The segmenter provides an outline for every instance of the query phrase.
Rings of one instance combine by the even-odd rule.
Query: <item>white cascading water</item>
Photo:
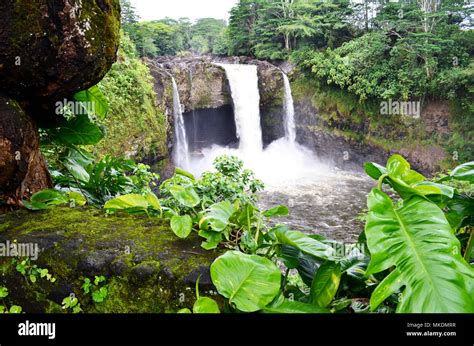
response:
[[[236,128],[236,134],[240,141],[239,146],[239,150],[243,153],[255,153],[263,150],[262,133],[260,122],[260,97],[258,83],[257,66],[253,65],[225,64],[218,64],[226,71],[226,75],[229,82],[232,97],[234,105],[234,109]]]
[[[187,140],[183,115],[182,108],[180,100],[179,91],[175,79],[171,76],[172,80],[173,90],[173,113],[174,117],[175,137],[175,146],[173,154],[174,163],[178,166],[184,169],[190,169],[189,152]]]
[[[284,105],[285,115],[284,120],[285,138],[291,143],[295,143],[296,139],[295,113],[294,108],[294,103],[292,94],[291,87],[289,80],[286,74],[282,72],[284,83],[285,96],[284,97]]]
[[[262,133],[260,122],[260,111],[257,66],[251,65],[237,65],[217,64],[225,69],[229,82],[234,105],[234,111],[237,133],[240,140],[238,149],[234,149],[217,145],[202,150],[202,157],[198,158],[192,157],[190,171],[196,175],[213,168],[213,162],[216,157],[224,154],[237,156],[244,161],[245,167],[253,170],[258,178],[264,181],[268,187],[277,186],[299,184],[308,179],[313,180],[314,176],[328,173],[328,167],[320,163],[312,151],[295,142],[294,109],[290,83],[285,84],[285,120],[288,124],[288,135],[273,142],[263,150]]]

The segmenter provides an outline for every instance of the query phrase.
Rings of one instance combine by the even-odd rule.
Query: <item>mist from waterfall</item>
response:
[[[190,169],[190,164],[188,143],[187,141],[184,121],[182,108],[178,89],[177,84],[173,76],[171,76],[172,80],[173,92],[173,109],[175,136],[175,145],[173,153],[173,159],[175,164],[181,168],[186,169]]]
[[[314,181],[316,176],[330,175],[330,168],[320,162],[312,151],[296,142],[293,99],[291,95],[291,87],[289,81],[285,85],[285,104],[283,108],[285,127],[286,136],[275,141],[263,149],[262,136],[260,121],[260,95],[258,87],[258,81],[257,66],[251,65],[235,65],[217,64],[225,69],[229,81],[234,107],[234,113],[239,144],[238,149],[216,145],[202,149],[202,156],[192,156],[189,171],[198,176],[204,171],[213,169],[213,162],[216,157],[223,155],[235,155],[244,161],[244,166],[254,171],[257,177],[265,182],[267,189],[303,185],[310,181]]]
[[[282,72],[284,83],[284,92],[285,90],[284,99],[284,109],[285,113],[284,120],[285,138],[287,138],[290,143],[295,143],[296,139],[295,113],[294,108],[294,103],[291,88],[290,82],[287,75],[283,72]]]

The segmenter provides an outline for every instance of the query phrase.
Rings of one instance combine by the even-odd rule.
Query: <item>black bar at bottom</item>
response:
[[[146,345],[200,344],[213,345],[239,344],[306,345],[398,345],[415,344],[438,345],[474,345],[474,314],[470,315],[419,314],[403,315],[370,314],[294,315],[237,314],[207,315],[183,315],[5,315],[0,317],[0,346],[13,345]],[[19,331],[22,323],[25,332],[27,320],[32,333],[43,331],[47,334],[46,325],[35,325],[35,323],[55,323],[55,334],[52,340],[51,334],[42,336],[20,336]]]

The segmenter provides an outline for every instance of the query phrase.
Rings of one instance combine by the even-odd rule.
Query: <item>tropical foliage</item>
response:
[[[474,268],[469,263],[472,257],[472,223],[474,199],[443,182],[458,180],[473,182],[473,163],[460,166],[438,182],[430,181],[417,172],[398,154],[388,160],[386,168],[375,163],[366,163],[367,174],[379,182],[368,196],[368,214],[365,228],[359,243],[348,246],[316,235],[307,235],[282,225],[268,226],[267,219],[288,214],[288,208],[280,206],[262,212],[253,204],[254,192],[244,184],[221,200],[222,194],[216,194],[211,179],[194,180],[189,174],[179,170],[175,176],[163,184],[164,198],[159,201],[147,202],[149,195],[126,195],[108,202],[104,207],[111,212],[119,210],[149,213],[150,208],[159,216],[169,218],[172,230],[180,238],[188,238],[193,231],[206,240],[201,245],[208,250],[222,245],[230,250],[215,260],[211,267],[211,278],[219,293],[228,300],[227,311],[282,313],[317,313],[342,311],[365,312],[369,311],[386,312],[474,312]],[[219,171],[215,175],[238,182],[249,173],[241,172],[241,164],[235,157],[221,157],[214,162]],[[463,247],[458,237],[466,227],[470,229],[470,238]],[[400,197],[394,200],[382,190],[385,185]]]

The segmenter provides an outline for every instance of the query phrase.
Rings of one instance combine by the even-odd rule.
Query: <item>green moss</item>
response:
[[[11,288],[11,298],[28,312],[61,312],[60,304],[63,298],[73,293],[77,296],[85,312],[107,312],[111,313],[176,311],[180,308],[192,306],[195,298],[193,287],[189,287],[186,278],[202,266],[208,266],[221,253],[217,251],[206,251],[200,248],[200,239],[194,234],[187,240],[178,239],[170,230],[168,222],[160,219],[151,219],[144,216],[116,215],[107,216],[103,211],[87,208],[79,209],[58,208],[40,212],[20,211],[0,216],[1,233],[0,242],[15,239],[21,243],[31,242],[38,243],[43,250],[36,263],[40,268],[47,268],[57,280],[55,284],[39,279],[36,284],[25,284],[24,278],[16,272],[11,263],[11,258],[0,258],[0,267],[5,276],[0,277],[0,284]],[[108,299],[99,305],[93,302],[91,296],[83,293],[81,287],[84,277],[93,278],[94,275],[103,275],[107,277]]]
[[[128,36],[123,35],[118,60],[112,67],[104,79],[99,83],[99,87],[107,98],[109,105],[109,115],[103,122],[107,130],[105,138],[94,148],[99,157],[106,155],[121,156],[127,154],[137,160],[149,157],[156,157],[163,158],[168,156],[167,142],[168,122],[163,110],[156,105],[156,95],[153,89],[153,82],[148,67],[138,59],[133,46]]]
[[[31,40],[31,34],[39,34],[43,32],[41,21],[41,17],[38,13],[38,1],[24,0],[15,0],[13,6],[13,10],[15,21],[13,25],[14,30],[12,32],[15,34],[10,37],[11,48],[20,48],[30,40]]]
[[[85,30],[84,35],[87,42],[90,46],[88,47],[90,54],[102,54],[102,50],[105,48],[105,54],[108,56],[114,56],[116,47],[116,42],[118,42],[120,37],[120,9],[119,0],[104,0],[104,7],[110,9],[109,13],[102,14],[102,12],[98,11],[91,13],[91,9],[97,8],[96,0],[85,0],[81,7],[80,17],[78,18],[79,25],[85,28],[90,25],[90,27],[95,29]],[[101,30],[100,35],[97,35],[97,30]]]

